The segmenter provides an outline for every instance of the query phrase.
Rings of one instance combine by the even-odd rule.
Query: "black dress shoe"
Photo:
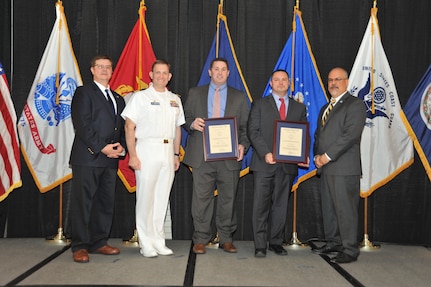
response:
[[[342,246],[333,246],[323,245],[322,247],[314,248],[312,248],[312,252],[314,252],[320,254],[328,254],[333,253],[342,252],[343,249]]]
[[[357,261],[357,257],[354,257],[343,252],[341,252],[336,256],[331,259],[331,262],[340,263],[348,263],[352,262]]]
[[[270,244],[268,249],[278,255],[287,255],[287,251],[280,245]]]
[[[262,248],[259,248],[255,249],[255,257],[257,257],[261,258],[266,257],[266,249]]]

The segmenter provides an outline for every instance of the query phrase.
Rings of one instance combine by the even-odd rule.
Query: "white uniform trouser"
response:
[[[174,159],[173,140],[155,139],[138,139],[136,143],[136,150],[141,163],[141,169],[135,171],[137,188],[136,193],[136,224],[140,248],[148,252],[161,247],[165,247],[165,242],[164,223],[171,189],[175,173],[174,170]]]

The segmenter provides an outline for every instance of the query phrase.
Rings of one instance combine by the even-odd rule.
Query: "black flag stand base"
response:
[[[299,240],[297,236],[297,232],[293,232],[292,234],[292,238],[291,238],[290,242],[284,244],[286,247],[294,249],[298,248],[307,247],[308,245],[303,243]]]
[[[134,229],[134,233],[132,237],[128,240],[125,240],[124,243],[128,245],[134,245],[138,246],[139,244],[137,231],[138,230]]]
[[[57,234],[52,238],[47,238],[47,241],[50,243],[61,245],[65,245],[69,243],[71,241],[64,236],[63,232],[63,228],[59,226]]]
[[[380,248],[380,245],[375,245],[370,241],[369,240],[368,234],[364,234],[364,238],[360,245],[360,246],[361,251],[374,251]]]

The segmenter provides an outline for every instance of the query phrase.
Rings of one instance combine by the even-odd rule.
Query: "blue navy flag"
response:
[[[306,105],[307,111],[307,118],[309,123],[310,143],[310,147],[314,146],[314,135],[317,125],[317,118],[321,107],[328,102],[325,91],[308,39],[302,19],[300,10],[295,7],[294,14],[294,19],[292,32],[274,68],[274,71],[280,69],[285,70],[289,73],[291,80],[291,84],[288,93],[297,101]],[[313,160],[314,156],[313,149],[310,148],[310,164],[308,168],[299,168],[298,175],[295,180],[292,190],[296,190],[300,183],[310,178],[316,174],[316,168]],[[272,92],[269,80],[263,94],[263,97],[269,96]]]
[[[226,16],[221,13],[219,13],[217,18],[218,28],[206,61],[202,71],[200,79],[197,85],[200,86],[205,85],[210,83],[210,79],[208,71],[209,70],[211,61],[215,58],[220,57],[225,58],[228,62],[230,71],[227,83],[230,86],[244,92],[248,100],[249,106],[251,106],[252,98],[242,73],[233,45],[228,28]],[[246,175],[249,171],[249,165],[251,161],[252,149],[250,146],[242,161],[242,166],[240,176]],[[182,144],[186,144],[186,139],[187,133],[183,131]]]
[[[416,149],[425,169],[429,179],[431,182],[431,169],[430,165],[431,159],[431,64],[428,69],[410,97],[404,109],[405,116],[403,120],[407,127],[409,134],[412,138]]]

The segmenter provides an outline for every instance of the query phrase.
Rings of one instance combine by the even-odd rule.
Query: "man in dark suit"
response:
[[[184,110],[186,119],[185,127],[189,134],[189,137],[183,162],[192,168],[193,182],[192,212],[194,227],[193,240],[194,244],[193,251],[198,254],[205,254],[205,246],[211,239],[211,221],[213,216],[214,200],[214,188],[218,189],[218,198],[216,214],[216,226],[220,240],[220,248],[229,253],[235,253],[238,249],[232,244],[232,236],[237,227],[234,205],[241,167],[241,161],[245,152],[250,147],[246,132],[249,109],[245,94],[227,85],[227,79],[229,75],[229,69],[227,59],[217,58],[212,61],[208,72],[211,78],[211,84],[190,89]],[[238,155],[237,159],[204,162],[203,131],[206,118],[217,118],[219,117],[236,117],[238,140]],[[214,98],[219,99],[218,104],[214,104]]]
[[[276,120],[298,121],[303,122],[307,121],[305,105],[294,100],[286,95],[290,84],[288,72],[281,70],[275,70],[272,75],[270,82],[272,94],[254,101],[248,121],[248,135],[254,150],[250,167],[253,172],[254,184],[254,193],[252,221],[255,247],[255,257],[266,257],[267,241],[269,241],[269,249],[279,255],[287,255],[287,251],[282,247],[289,197],[294,179],[298,172],[298,164],[284,163],[277,163],[273,154],[274,134],[274,124]],[[270,232],[268,240],[268,222],[270,222]],[[305,167],[309,163],[299,164]]]
[[[120,250],[107,244],[113,219],[116,178],[119,157],[125,155],[125,148],[124,120],[120,115],[126,105],[123,98],[109,88],[109,81],[112,75],[112,61],[108,56],[98,55],[91,60],[91,70],[94,82],[77,88],[72,101],[72,119],[75,131],[75,136],[70,159],[73,175],[71,199],[72,209],[71,223],[72,227],[72,246],[73,258],[75,262],[89,262],[88,252],[92,252],[110,255],[119,254]]]
[[[339,253],[331,261],[338,263],[345,263],[356,261],[360,253],[357,236],[358,226],[358,211],[361,169],[360,143],[366,117],[366,110],[363,101],[347,93],[348,79],[348,74],[343,68],[333,68],[328,75],[328,90],[331,95],[331,102],[327,105],[323,106],[319,114],[317,128],[315,132],[314,157],[315,164],[321,177],[321,199],[326,245],[312,251],[327,254],[335,252]]]

